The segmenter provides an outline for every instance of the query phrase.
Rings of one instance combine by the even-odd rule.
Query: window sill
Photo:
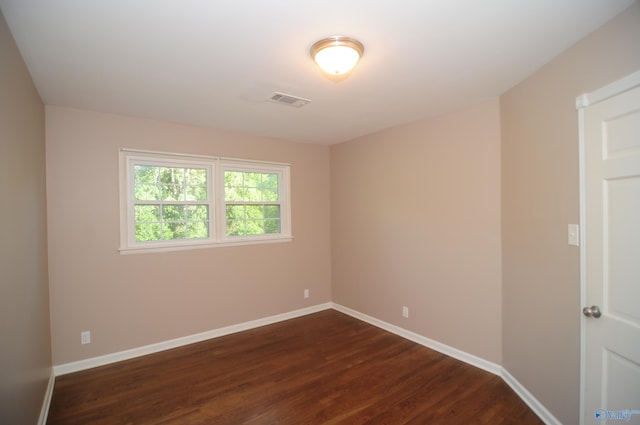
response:
[[[284,236],[275,238],[250,239],[226,240],[218,242],[195,243],[191,244],[187,243],[183,244],[167,246],[161,246],[155,245],[151,246],[129,247],[122,247],[118,250],[121,255],[143,254],[150,253],[156,253],[191,250],[239,246],[293,242],[293,236]]]

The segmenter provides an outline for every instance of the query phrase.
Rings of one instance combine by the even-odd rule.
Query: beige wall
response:
[[[333,300],[340,304],[496,363],[501,363],[500,179],[500,128],[498,99],[494,99],[438,117],[387,130],[331,147],[332,267]],[[403,305],[409,307],[410,317],[405,320],[401,314]]]
[[[47,178],[52,331],[54,364],[61,364],[151,344],[290,311],[330,301],[329,147],[306,145],[156,121],[47,106]],[[127,255],[119,255],[118,151],[120,147],[195,154],[224,156],[291,163],[293,242],[261,245],[204,249],[174,252]],[[80,331],[92,331],[92,344],[80,345]],[[303,299],[303,290],[310,289],[311,298]]]
[[[501,97],[502,147],[503,317],[503,366],[563,423],[570,424],[578,423],[579,407],[580,312],[579,263],[579,249],[567,245],[567,224],[579,222],[578,125],[575,97],[640,69],[640,4],[636,3],[618,17],[571,48]]]
[[[0,245],[0,424],[33,424],[37,422],[51,370],[49,303],[47,280],[46,229],[44,106],[32,82],[3,17],[0,12],[0,221],[2,228]]]
[[[579,386],[579,261],[577,248],[566,245],[566,225],[578,221],[577,119],[574,98],[640,68],[640,5],[636,3],[619,17],[573,47],[497,100],[489,100],[445,115],[394,128],[329,148],[161,122],[48,106],[46,112],[50,303],[54,365],[90,358],[322,303],[331,300],[504,366],[563,423],[577,423]],[[118,254],[118,147],[290,162],[292,166],[293,229],[295,240],[289,243],[135,255]],[[5,25],[0,20],[0,197],[17,208],[0,208],[1,221],[8,224],[1,239],[0,348],[0,423],[35,423],[51,366],[44,187],[44,109]],[[80,346],[79,332],[92,330],[93,344]],[[401,318],[401,305],[410,307],[410,319]],[[301,297],[307,287],[312,298]]]

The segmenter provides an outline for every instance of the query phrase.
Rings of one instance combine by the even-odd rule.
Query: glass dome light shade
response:
[[[311,48],[311,54],[314,60],[323,71],[331,75],[342,75],[351,71],[357,63],[364,52],[364,48],[362,44],[356,40],[346,37],[333,37],[317,41]]]

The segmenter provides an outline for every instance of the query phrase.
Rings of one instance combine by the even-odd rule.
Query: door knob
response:
[[[592,317],[597,318],[601,317],[601,312],[599,308],[600,307],[593,305],[595,306],[588,307],[584,307],[583,310],[583,314],[587,317]]]

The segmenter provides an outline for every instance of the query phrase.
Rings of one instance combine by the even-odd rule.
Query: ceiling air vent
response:
[[[301,107],[311,102],[311,100],[282,93],[276,92],[266,100],[294,107]]]

